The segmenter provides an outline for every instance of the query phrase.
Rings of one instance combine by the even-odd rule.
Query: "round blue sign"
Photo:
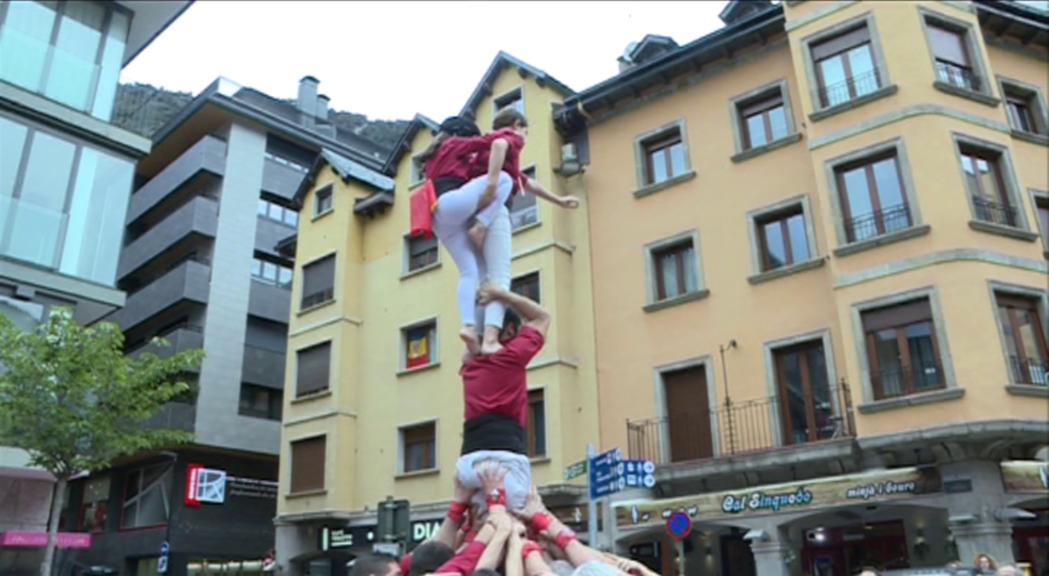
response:
[[[666,524],[666,533],[673,539],[679,541],[683,540],[688,537],[692,530],[692,522],[688,515],[682,512],[676,512],[669,517]]]

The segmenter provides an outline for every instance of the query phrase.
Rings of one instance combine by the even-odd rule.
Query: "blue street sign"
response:
[[[166,541],[162,543],[160,550],[160,554],[157,561],[157,567],[156,569],[158,574],[166,574],[168,570],[168,560],[170,548],[169,543]]]
[[[652,462],[644,460],[624,460],[620,451],[616,449],[594,457],[590,461],[590,472],[589,479],[591,499],[595,499],[630,488],[652,488],[656,485],[654,475],[655,467]]]
[[[692,522],[688,515],[682,512],[676,512],[667,520],[666,527],[666,531],[671,538],[677,541],[681,541],[688,537],[692,530]]]

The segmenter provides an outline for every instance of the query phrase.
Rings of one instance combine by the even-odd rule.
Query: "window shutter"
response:
[[[819,61],[831,56],[863,44],[869,42],[869,31],[865,25],[860,27],[823,41],[813,45],[810,49],[813,60]]]
[[[932,320],[931,309],[927,298],[921,299],[887,307],[867,311],[862,313],[862,319],[865,332],[871,332],[893,327],[897,327],[917,322]]]

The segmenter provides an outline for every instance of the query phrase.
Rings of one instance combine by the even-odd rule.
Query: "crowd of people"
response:
[[[568,209],[580,205],[576,197],[556,195],[520,171],[520,156],[529,130],[525,115],[508,108],[495,116],[491,132],[483,135],[471,120],[455,116],[443,122],[435,139],[419,158],[425,162],[426,183],[412,200],[412,233],[434,234],[451,255],[459,271],[457,298],[464,349],[461,371],[465,408],[461,456],[457,462],[452,501],[437,534],[398,560],[384,555],[366,555],[354,560],[353,576],[438,575],[442,576],[539,575],[616,576],[653,574],[642,564],[595,550],[579,541],[576,533],[547,511],[532,482],[526,435],[528,402],[527,366],[543,346],[551,315],[536,302],[510,291],[511,227],[508,207],[516,194],[530,193]]]

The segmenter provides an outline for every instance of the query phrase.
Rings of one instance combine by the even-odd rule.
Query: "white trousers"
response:
[[[433,223],[435,234],[451,255],[460,273],[457,296],[462,326],[479,325],[502,327],[505,306],[497,302],[490,303],[484,309],[482,322],[476,306],[476,292],[481,283],[486,280],[506,289],[510,286],[510,264],[511,232],[508,212],[505,206],[513,187],[512,179],[504,172],[500,172],[495,200],[482,211],[477,212],[477,206],[485,187],[487,176],[474,178],[459,188],[446,192],[439,197]],[[488,228],[483,253],[476,250],[466,233],[474,216],[483,225]]]
[[[482,487],[477,468],[485,462],[494,462],[507,473],[503,481],[503,486],[506,493],[507,505],[510,510],[520,510],[524,508],[532,485],[530,470],[530,461],[526,456],[512,452],[496,450],[482,450],[461,456],[457,462],[457,473],[460,483],[467,489],[479,490],[475,493],[472,503],[480,510],[486,510],[485,495],[479,491]]]

